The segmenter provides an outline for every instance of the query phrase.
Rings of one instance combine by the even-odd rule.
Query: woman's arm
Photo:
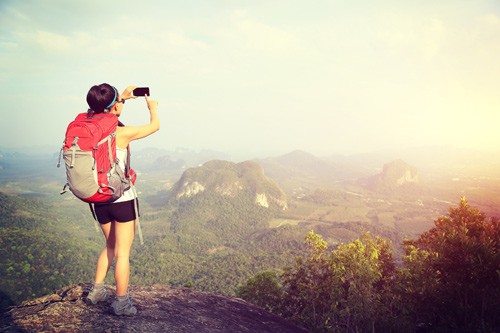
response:
[[[157,111],[158,101],[150,100],[148,96],[145,96],[148,108],[150,112],[150,123],[145,125],[139,126],[126,126],[117,128],[117,146],[122,148],[126,148],[130,142],[139,139],[146,137],[160,129],[160,122]]]

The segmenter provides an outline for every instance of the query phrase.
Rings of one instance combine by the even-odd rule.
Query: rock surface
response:
[[[400,188],[403,188],[415,185],[419,183],[418,169],[408,164],[402,160],[396,160],[384,165],[381,173],[371,177],[368,180],[368,186],[373,190],[392,190]]]
[[[139,312],[135,317],[120,317],[110,313],[110,305],[114,295],[107,301],[90,307],[83,300],[91,286],[82,284],[71,286],[58,290],[54,294],[24,302],[3,314],[0,323],[0,332],[157,332],[184,333],[241,332],[278,333],[307,332],[307,330],[300,328],[285,320],[243,300],[201,292],[185,288],[172,288],[161,285],[144,287],[132,286],[129,291]]]

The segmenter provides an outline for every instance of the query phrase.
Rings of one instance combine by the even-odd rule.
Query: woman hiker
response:
[[[111,264],[115,261],[114,277],[116,285],[116,298],[111,305],[115,314],[132,316],[137,313],[137,309],[133,304],[128,293],[130,270],[129,256],[135,233],[136,225],[136,197],[134,189],[129,189],[118,199],[112,203],[100,204],[95,204],[95,214],[106,239],[106,244],[97,261],[94,284],[86,299],[87,304],[96,304],[107,299],[108,292],[104,285],[104,281]],[[126,100],[138,97],[133,95],[134,86],[129,86],[120,95],[116,88],[106,83],[91,87],[87,95],[87,102],[90,108],[89,114],[110,113],[120,117]],[[158,102],[145,95],[145,99],[150,113],[150,123],[140,126],[118,126],[116,130],[116,154],[120,167],[125,171],[125,160],[127,162],[128,146],[131,141],[141,139],[159,130],[160,124],[157,112]]]

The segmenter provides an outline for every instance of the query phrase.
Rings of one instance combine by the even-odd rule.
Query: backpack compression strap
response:
[[[127,145],[127,159],[125,165],[125,171],[124,169],[125,178],[128,179],[130,178],[130,145]],[[119,119],[118,122],[118,127],[123,127],[125,126]]]

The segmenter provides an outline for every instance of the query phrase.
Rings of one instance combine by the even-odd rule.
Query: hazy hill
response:
[[[197,151],[184,148],[178,148],[172,151],[156,148],[147,148],[140,150],[132,150],[132,159],[133,167],[140,171],[151,171],[155,172],[160,171],[167,171],[182,170],[191,167],[197,166],[209,160],[218,159],[229,159],[229,155],[221,152],[210,150],[203,150]]]
[[[400,159],[384,164],[382,172],[371,177],[366,180],[367,186],[371,189],[377,191],[392,190],[404,187],[406,187],[418,184],[419,181],[417,167],[412,166]]]
[[[300,150],[298,150],[279,156],[256,160],[264,169],[268,176],[280,182],[284,182],[290,178],[309,178],[328,182],[356,178],[367,174],[367,170],[361,166],[349,161],[349,159],[341,156],[337,156],[328,158],[321,158]]]
[[[273,207],[283,210],[287,209],[287,200],[285,194],[275,183],[265,176],[263,171],[258,163],[250,161],[242,162],[237,164],[232,162],[219,160],[212,160],[198,167],[189,169],[184,172],[179,181],[174,184],[170,196],[171,200],[185,201],[202,193],[210,193],[219,196],[233,198],[240,196],[251,196],[255,204],[267,208]]]
[[[499,174],[500,166],[500,152],[492,152],[448,146],[429,146],[425,147],[416,147],[404,149],[388,149],[345,156],[348,160],[357,165],[362,165],[371,170],[379,170],[382,165],[390,161],[401,159],[414,166],[418,169],[421,174],[425,173],[444,172],[448,173],[453,172],[458,172],[465,173],[469,176],[474,175],[482,175]]]
[[[349,181],[374,174],[362,166],[356,164],[351,162],[347,158],[340,156],[329,158],[321,158],[300,150],[297,150],[280,156],[254,160],[262,166],[266,175],[277,183],[286,193],[291,198],[298,198],[306,196],[313,192],[318,188],[330,188],[334,187],[340,182]]]

